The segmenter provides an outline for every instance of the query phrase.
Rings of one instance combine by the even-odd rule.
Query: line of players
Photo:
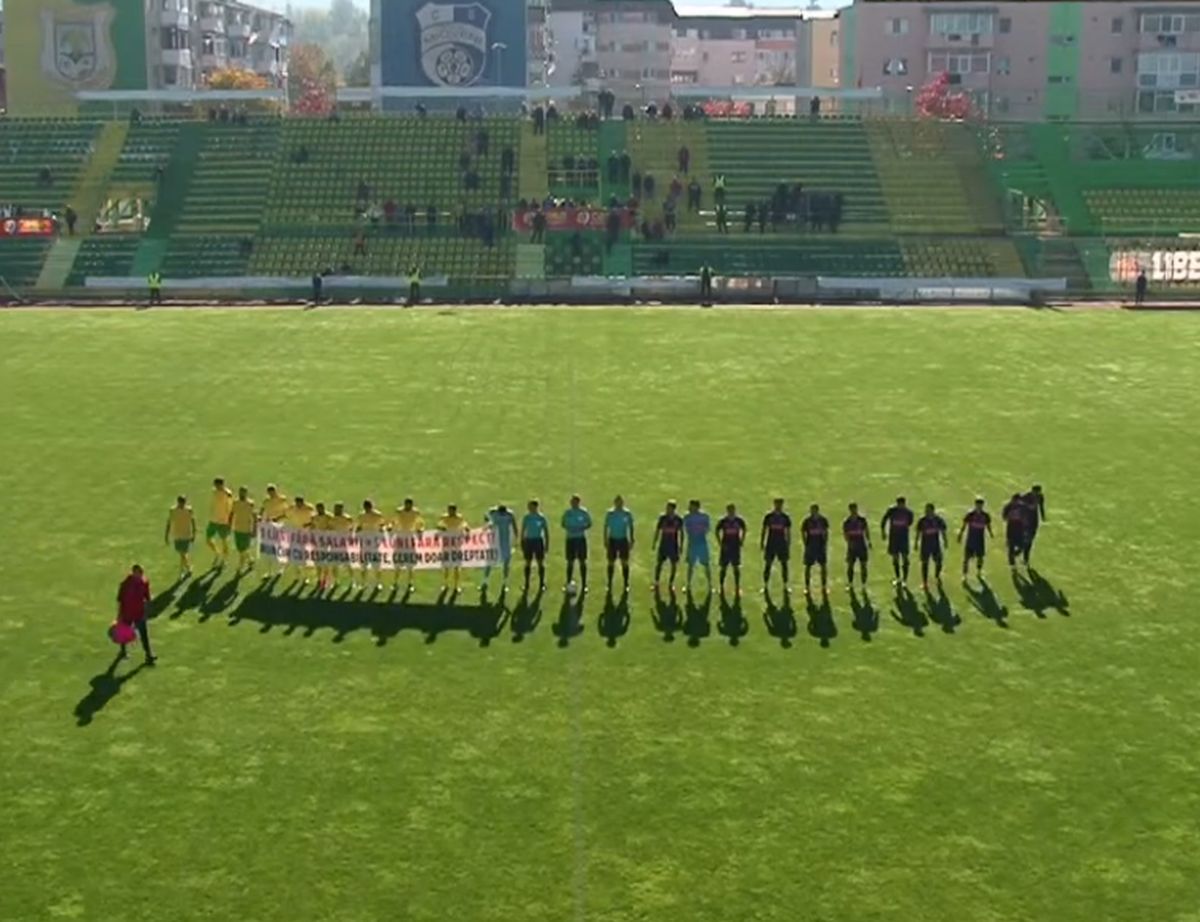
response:
[[[328,513],[323,503],[311,505],[300,495],[291,502],[271,484],[260,508],[249,498],[248,487],[240,487],[236,500],[220,478],[216,478],[205,535],[216,568],[225,565],[231,532],[239,555],[239,569],[253,567],[252,546],[259,520],[341,533],[393,531],[412,535],[426,530],[425,519],[410,498],[390,516],[378,511],[371,500],[364,500],[361,513],[351,517],[340,502]],[[680,560],[687,558],[686,589],[690,594],[696,570],[703,569],[711,593],[710,535],[715,534],[719,550],[719,589],[725,595],[727,576],[732,570],[735,594],[741,595],[742,553],[749,529],[733,503],[715,525],[696,499],[682,517],[673,499],[657,519],[651,544],[656,553],[653,589],[660,589],[663,571],[668,569],[668,585],[673,592]],[[902,495],[883,515],[879,530],[892,562],[895,586],[908,583],[913,530],[920,559],[922,586],[928,588],[931,567],[935,581],[941,582],[945,551],[949,543],[947,522],[929,502],[919,520]],[[529,501],[521,523],[503,503],[489,509],[484,522],[496,530],[506,588],[509,578],[514,539],[519,540],[524,563],[524,590],[528,592],[534,565],[538,569],[539,591],[545,591],[545,561],[550,541],[550,524],[536,499]],[[1045,496],[1039,484],[1026,493],[1014,493],[1002,510],[1009,566],[1015,568],[1020,560],[1027,568],[1039,527],[1046,515]],[[602,537],[607,559],[607,587],[611,595],[616,568],[620,564],[624,592],[629,592],[629,562],[635,543],[634,516],[619,495],[603,518]],[[785,594],[788,590],[793,524],[780,497],[763,517],[758,546],[763,556],[763,592],[768,587],[774,563],[779,563]],[[594,521],[578,495],[573,495],[560,521],[565,534],[566,583],[571,588],[578,563],[581,591],[588,591],[588,535]],[[800,525],[806,594],[811,592],[813,568],[818,569],[822,594],[828,592],[828,548],[832,526],[814,503]],[[956,539],[965,545],[961,572],[965,582],[972,560],[981,579],[988,537],[993,537],[991,516],[980,497],[963,517]],[[847,585],[853,585],[856,565],[866,588],[872,529],[853,502],[841,527],[846,547]],[[169,512],[164,537],[179,553],[182,578],[191,574],[190,550],[197,534],[194,515],[184,495]],[[471,526],[454,504],[435,522],[438,531],[466,534]],[[329,566],[317,573],[320,588],[336,582],[338,572]],[[447,585],[460,586],[460,569],[454,566],[443,574]],[[406,571],[411,589],[413,570]],[[486,588],[490,568],[483,573]]]

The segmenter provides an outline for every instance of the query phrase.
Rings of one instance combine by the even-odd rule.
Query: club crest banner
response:
[[[354,534],[300,529],[268,523],[259,523],[258,536],[260,557],[275,560],[280,564],[349,567],[360,569],[444,569],[452,567],[480,568],[502,564],[502,547],[494,528],[482,527],[463,535],[431,531],[414,534],[370,533]]]

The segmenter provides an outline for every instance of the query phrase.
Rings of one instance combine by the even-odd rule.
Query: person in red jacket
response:
[[[133,626],[139,635],[148,666],[157,662],[151,650],[146,619],[147,605],[151,598],[150,586],[140,565],[134,563],[130,572],[119,585],[116,599],[118,608],[117,617],[120,622]],[[122,643],[120,656],[124,658],[127,654],[126,645]]]

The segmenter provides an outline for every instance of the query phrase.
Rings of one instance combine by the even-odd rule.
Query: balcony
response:
[[[226,30],[226,25],[224,17],[220,15],[202,16],[198,21],[198,28],[203,32],[208,32],[220,34],[225,34]]]
[[[198,59],[200,69],[207,71],[223,69],[228,66],[228,58],[226,54],[222,53],[209,52],[199,54]]]
[[[239,23],[230,22],[226,24],[226,33],[229,37],[236,38],[248,38],[253,33],[249,22]]]
[[[163,49],[161,52],[161,63],[167,66],[171,66],[179,68],[192,68],[192,55],[190,49],[183,49]]]
[[[189,31],[191,26],[189,13],[176,9],[170,9],[168,10],[162,10],[159,19],[159,24],[165,28],[175,28],[184,31]]]

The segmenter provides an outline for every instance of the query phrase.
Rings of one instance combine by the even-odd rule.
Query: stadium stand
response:
[[[138,236],[131,234],[97,234],[83,240],[66,282],[69,287],[82,286],[88,276],[117,277],[126,276],[131,273],[134,260],[140,241]]]
[[[28,211],[46,209],[61,213],[73,193],[80,174],[92,151],[100,128],[100,122],[85,120],[53,119],[2,119],[0,123],[0,204],[19,205]]]

